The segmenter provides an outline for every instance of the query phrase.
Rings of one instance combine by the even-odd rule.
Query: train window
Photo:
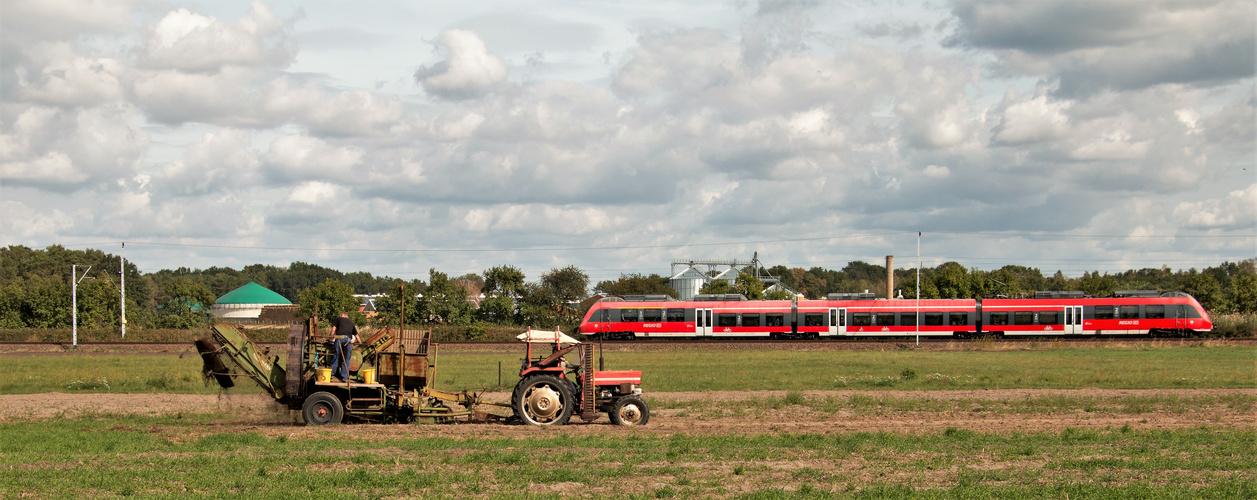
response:
[[[636,309],[621,309],[620,312],[620,321],[625,322],[636,322],[640,321],[640,310]]]
[[[1164,305],[1146,305],[1145,308],[1145,317],[1148,319],[1165,319],[1165,310]]]
[[[917,323],[917,318],[915,313],[899,313],[899,324],[902,326],[915,326]]]
[[[847,319],[846,316],[845,310],[840,310],[838,316],[838,326],[846,326]]]
[[[765,314],[766,326],[784,326],[784,314]]]
[[[831,309],[830,312],[830,325],[838,325],[838,311],[835,309]]]
[[[666,309],[666,322],[684,322],[686,314],[684,309]]]
[[[702,310],[699,310],[697,315],[696,326],[699,327],[705,327],[704,317],[703,312]]]
[[[756,327],[760,326],[760,315],[757,313],[743,313],[741,319],[741,326],[748,327]]]
[[[825,326],[825,315],[821,313],[808,313],[804,315],[804,326],[814,327],[819,326]]]
[[[1034,312],[1019,311],[1014,313],[1014,325],[1030,325],[1034,324]]]
[[[734,327],[738,326],[737,324],[738,314],[716,314],[716,326],[721,327]]]
[[[993,312],[990,315],[989,325],[1008,325],[1009,314],[1006,312]]]
[[[1061,324],[1060,319],[1060,312],[1056,311],[1043,311],[1038,313],[1038,324],[1043,325],[1054,325]]]
[[[894,326],[894,313],[877,313],[876,324],[882,326]]]
[[[643,322],[661,322],[663,317],[663,309],[644,309],[643,312]]]
[[[949,314],[949,324],[952,326],[962,326],[968,324],[968,314],[966,313],[953,312]]]
[[[1120,306],[1120,319],[1139,319],[1139,306]]]
[[[596,311],[590,318],[590,322],[608,322],[609,312],[607,309],[601,309]]]
[[[931,326],[943,325],[943,313],[924,313],[924,325]]]
[[[872,326],[873,322],[873,315],[870,313],[853,313],[852,316],[851,326]]]
[[[1094,319],[1101,320],[1114,319],[1115,315],[1114,306],[1095,306],[1094,311]]]

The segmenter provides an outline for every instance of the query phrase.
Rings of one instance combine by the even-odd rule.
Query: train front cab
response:
[[[1119,296],[1107,298],[1087,298],[1080,296],[1044,299],[985,299],[981,305],[984,333],[1012,336],[1132,335],[1177,336],[1208,332],[1213,328],[1210,317],[1193,297],[1177,292],[1137,292],[1119,292]]]

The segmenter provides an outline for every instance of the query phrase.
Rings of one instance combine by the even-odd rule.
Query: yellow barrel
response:
[[[359,371],[359,373],[362,378],[364,383],[368,384],[372,384],[376,383],[376,370],[372,368],[364,368]]]
[[[330,382],[332,369],[328,368],[316,368],[316,381],[321,383],[325,383]]]

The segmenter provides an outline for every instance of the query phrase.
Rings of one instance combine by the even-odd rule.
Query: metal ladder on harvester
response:
[[[587,421],[591,421],[597,418],[597,410],[595,406],[595,385],[594,365],[593,360],[594,356],[594,346],[591,344],[580,344],[581,348],[582,378],[582,395],[580,407],[580,419]]]

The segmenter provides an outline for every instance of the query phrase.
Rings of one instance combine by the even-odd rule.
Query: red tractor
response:
[[[517,337],[527,343],[527,355],[523,360],[520,373],[521,379],[513,391],[511,403],[515,415],[528,425],[563,425],[575,414],[587,422],[597,418],[599,413],[607,413],[613,424],[626,426],[645,425],[649,419],[649,410],[641,395],[641,370],[594,371],[594,345],[582,343],[558,331],[537,331],[531,329]],[[576,366],[570,366],[564,356],[575,351],[579,360]],[[551,352],[534,352],[534,345],[540,350],[547,346]]]

